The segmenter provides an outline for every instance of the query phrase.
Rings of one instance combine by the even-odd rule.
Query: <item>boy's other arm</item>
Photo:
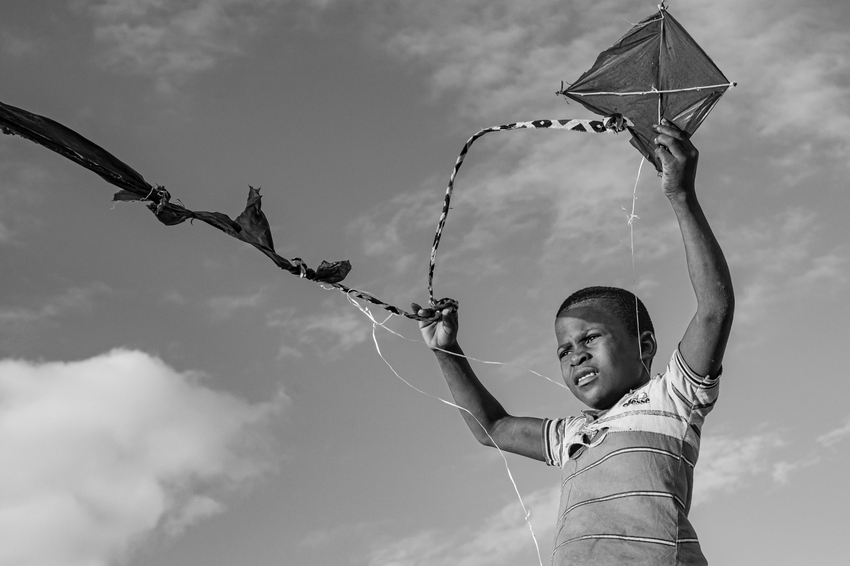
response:
[[[723,253],[711,229],[695,194],[695,180],[698,158],[698,152],[686,135],[674,125],[663,119],[661,124],[655,128],[659,135],[655,140],[657,147],[655,152],[662,163],[662,187],[676,214],[684,243],[689,274],[697,300],[697,310],[686,331],[679,346],[680,353],[691,369],[700,376],[716,376],[721,367],[734,313],[734,296],[730,273]]]
[[[442,372],[456,404],[470,412],[461,411],[462,417],[477,440],[485,446],[496,446],[501,450],[544,461],[543,446],[543,419],[508,415],[502,406],[483,385],[476,376],[457,341],[458,322],[456,309],[446,307],[435,321],[420,322],[420,329],[426,344],[435,354]],[[431,316],[435,312],[430,309],[423,309],[414,303],[413,310],[423,316]]]

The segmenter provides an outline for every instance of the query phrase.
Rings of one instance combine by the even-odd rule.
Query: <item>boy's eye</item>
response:
[[[592,335],[585,338],[585,343],[590,343],[599,337],[595,335]]]
[[[559,359],[562,359],[570,355],[571,351],[569,350],[563,350],[558,354]]]

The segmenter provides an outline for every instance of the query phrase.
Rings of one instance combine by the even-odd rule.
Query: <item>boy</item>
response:
[[[457,342],[458,321],[455,309],[443,309],[435,321],[419,323],[427,345],[434,351],[456,403],[475,415],[461,414],[480,443],[562,467],[562,488],[552,565],[615,565],[632,564],[687,566],[707,564],[687,517],[691,500],[694,463],[697,459],[702,421],[716,400],[721,364],[732,321],[734,302],[731,280],[726,261],[697,200],[694,187],[698,154],[687,135],[665,119],[656,128],[656,153],[662,164],[662,187],[675,212],[684,242],[690,278],[697,298],[697,310],[665,372],[651,378],[650,367],[657,348],[651,321],[642,303],[628,291],[596,286],[573,293],[561,306],[555,320],[557,351],[565,384],[576,397],[591,408],[581,416],[555,420],[510,416],[476,377]],[[434,315],[433,310],[412,306],[423,316]]]

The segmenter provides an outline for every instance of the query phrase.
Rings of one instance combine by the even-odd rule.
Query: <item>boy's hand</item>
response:
[[[654,130],[659,134],[654,140],[656,145],[655,154],[662,164],[662,187],[666,197],[671,198],[688,193],[693,193],[699,153],[690,140],[688,134],[666,119],[662,119],[661,124],[653,126]]]
[[[433,309],[424,309],[414,302],[411,307],[414,312],[423,317],[430,317],[436,314],[436,319],[429,321],[420,321],[419,326],[423,339],[428,347],[433,350],[440,349],[447,350],[457,345],[458,322],[457,309],[454,307],[447,307],[438,313]]]

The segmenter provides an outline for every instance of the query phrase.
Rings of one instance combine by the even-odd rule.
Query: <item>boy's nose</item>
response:
[[[588,359],[589,359],[589,355],[585,352],[576,352],[572,355],[571,362],[571,366],[577,366],[583,363]]]

